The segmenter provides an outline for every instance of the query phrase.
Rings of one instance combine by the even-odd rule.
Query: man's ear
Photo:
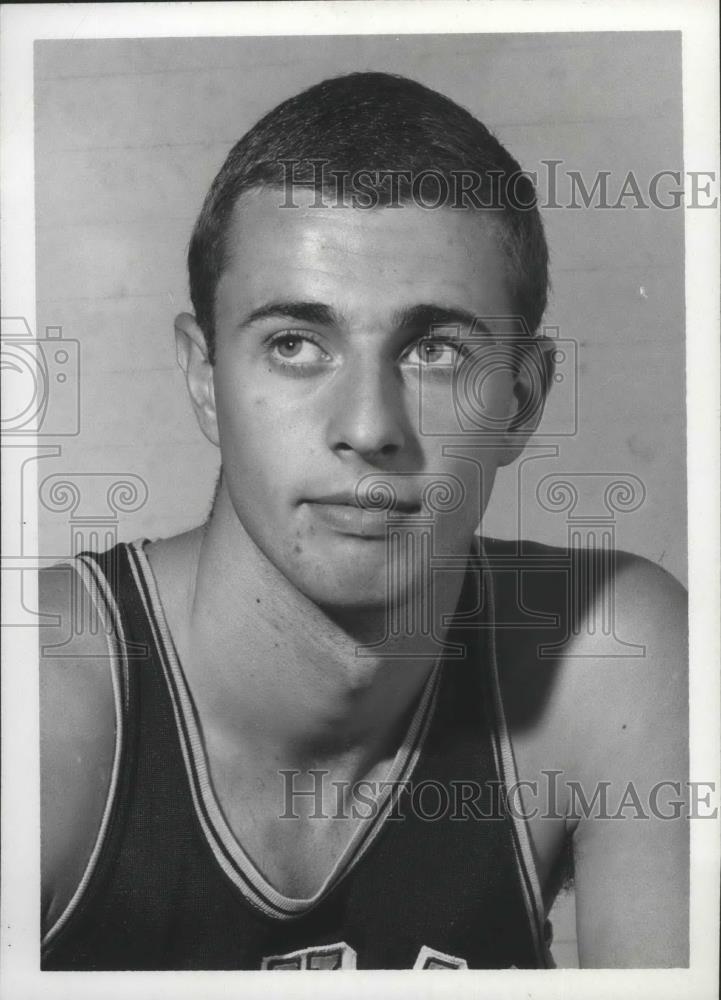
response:
[[[499,452],[498,463],[501,467],[510,464],[519,457],[531,436],[537,428],[542,416],[546,398],[553,380],[555,342],[550,338],[539,336],[520,342],[517,347],[516,370],[514,374],[513,392],[515,400],[515,412],[511,418],[504,436],[504,444]]]
[[[180,313],[175,320],[176,353],[178,364],[184,373],[189,394],[200,427],[207,439],[219,447],[219,439],[214,391],[213,368],[209,360],[206,340],[203,332],[194,317],[188,313]]]

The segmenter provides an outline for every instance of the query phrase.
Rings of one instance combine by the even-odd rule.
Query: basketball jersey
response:
[[[120,544],[103,555],[85,553],[74,560],[108,633],[116,708],[115,754],[107,802],[96,842],[78,890],[43,940],[43,970],[321,969],[404,969],[526,968],[551,966],[541,896],[525,821],[504,805],[504,791],[517,780],[501,702],[494,652],[492,590],[482,554],[471,560],[459,608],[470,608],[447,636],[449,649],[469,649],[469,656],[445,655],[431,672],[382,790],[371,802],[326,881],[312,898],[289,898],[269,884],[231,832],[213,790],[193,700],[175,650],[143,543]]]

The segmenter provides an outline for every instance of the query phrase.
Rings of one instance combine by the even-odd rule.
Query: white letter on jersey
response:
[[[438,970],[451,969],[455,970],[468,968],[467,962],[463,959],[444,953],[424,945],[421,949],[415,962],[413,969],[418,970]]]
[[[264,957],[261,966],[261,970],[356,970],[356,951],[342,941],[341,943],[312,947],[281,955]]]

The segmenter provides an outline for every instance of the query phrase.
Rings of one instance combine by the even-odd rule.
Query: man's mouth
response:
[[[342,491],[323,495],[305,500],[311,513],[332,529],[342,534],[363,538],[381,539],[385,537],[388,528],[400,522],[412,521],[414,517],[421,513],[422,507],[420,501],[409,498],[395,498],[382,497],[371,492],[359,495],[354,491]]]
[[[418,514],[421,510],[421,504],[420,500],[409,497],[392,496],[381,486],[378,490],[371,488],[363,492],[355,491],[344,491],[331,493],[311,498],[307,502],[330,505],[352,507],[371,512],[394,512],[412,514]]]

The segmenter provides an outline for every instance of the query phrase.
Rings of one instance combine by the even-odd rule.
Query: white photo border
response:
[[[628,31],[681,31],[682,37],[685,171],[713,171],[718,196],[718,15],[714,0],[605,2],[569,0],[367,0],[363,2],[76,4],[3,5],[2,20],[2,315],[25,316],[35,329],[35,264],[33,42],[39,39],[276,35],[512,33]],[[54,973],[39,972],[39,800],[37,636],[34,628],[3,629],[2,716],[2,889],[0,941],[4,998],[125,998],[129,990],[141,1000],[225,997],[240,986],[246,999],[268,995],[267,976],[256,972]],[[712,805],[718,806],[720,744],[719,739],[719,549],[719,209],[685,212],[687,387],[688,534],[689,547],[691,780],[715,783]],[[612,996],[700,998],[718,996],[719,896],[719,818],[692,823],[691,870],[690,968],[682,970],[558,970],[552,973],[512,970],[437,975],[423,985],[423,995],[555,998],[562,995],[603,999]],[[282,994],[299,998],[366,996],[370,992],[416,998],[420,984],[412,972],[357,972],[339,981],[316,972],[283,980]],[[3,540],[14,538],[12,484],[3,480]],[[31,488],[22,515],[35,522]],[[37,553],[37,535],[30,530],[24,541]],[[25,598],[34,607],[31,580]],[[17,555],[5,548],[6,566]]]

